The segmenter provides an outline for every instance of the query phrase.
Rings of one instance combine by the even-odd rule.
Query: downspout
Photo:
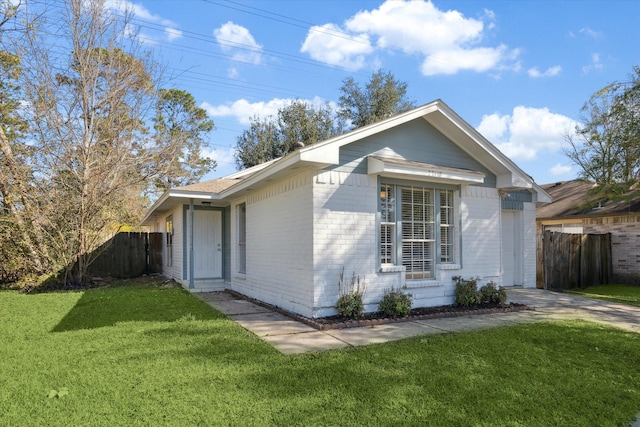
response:
[[[190,199],[189,209],[190,223],[190,227],[189,232],[190,236],[189,241],[190,241],[189,248],[189,289],[194,289],[194,200]]]

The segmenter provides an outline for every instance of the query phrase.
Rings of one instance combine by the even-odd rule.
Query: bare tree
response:
[[[22,20],[17,25],[16,18],[22,3],[1,2],[0,7],[0,189],[0,234],[4,237],[0,242],[0,255],[5,260],[0,267],[0,275],[4,278],[15,278],[16,274],[32,271],[38,273],[45,271],[48,266],[46,258],[47,250],[31,226],[28,217],[30,213],[26,208],[29,204],[28,184],[31,177],[27,159],[29,154],[33,152],[32,148],[24,143],[23,138],[28,129],[28,123],[20,114],[21,98],[22,94],[19,82],[21,71],[21,59],[9,47],[12,43],[7,43],[7,39],[22,36],[28,28],[32,27],[37,16]]]
[[[25,186],[16,190],[23,198],[17,213],[41,243],[33,249],[48,263],[48,270],[65,269],[68,281],[84,282],[88,268],[95,256],[95,250],[123,224],[137,222],[146,204],[142,195],[155,181],[179,172],[171,163],[176,153],[198,156],[184,140],[162,142],[152,134],[150,125],[158,96],[158,65],[132,32],[130,17],[106,8],[104,0],[67,0],[62,8],[55,8],[47,15],[48,21],[41,23],[39,31],[27,31],[26,36],[15,41],[14,50],[23,62],[21,77],[24,100],[24,115],[30,125],[28,167],[26,171],[10,171],[12,179],[24,182]]]

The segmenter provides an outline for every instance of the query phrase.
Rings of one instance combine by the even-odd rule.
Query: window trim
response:
[[[426,281],[436,280],[439,270],[459,269],[461,260],[459,210],[460,212],[460,186],[457,185],[407,180],[378,176],[377,248],[378,263],[381,272],[391,272],[404,271],[405,280],[413,282],[428,280]],[[405,267],[402,263],[402,207],[401,190],[403,186],[431,190],[434,196],[434,241],[433,245],[434,253],[430,278],[407,278],[407,272]],[[382,228],[384,224],[382,216],[382,202],[381,193],[385,184],[393,186],[395,193],[395,230],[392,253],[394,254],[392,263],[383,263],[382,246]],[[451,191],[451,205],[450,224],[446,227],[451,230],[450,237],[451,256],[448,261],[442,261],[442,246],[441,197],[442,191]]]
[[[173,214],[165,218],[165,234],[166,256],[166,266],[171,267],[173,264],[173,237],[174,233],[173,218]]]
[[[242,274],[246,274],[246,203],[241,203],[236,205],[237,215],[237,254],[236,259],[237,263],[236,268],[237,273]]]

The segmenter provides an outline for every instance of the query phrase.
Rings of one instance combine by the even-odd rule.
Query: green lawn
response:
[[[572,294],[582,296],[589,298],[599,299],[631,305],[640,306],[640,286],[616,285],[609,284],[605,285],[598,285],[592,286],[582,289],[571,290],[565,292]]]
[[[297,425],[536,426],[626,426],[640,411],[640,335],[585,322],[532,324],[467,333],[419,337],[387,344],[295,356],[285,356],[181,289],[139,284],[79,292],[27,295],[9,291],[0,292],[0,426],[90,426]],[[61,397],[49,397],[52,390],[69,392]]]

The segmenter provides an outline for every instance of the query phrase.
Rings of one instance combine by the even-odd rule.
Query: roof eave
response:
[[[146,225],[160,214],[168,211],[178,203],[170,203],[171,200],[188,199],[211,201],[217,201],[221,199],[219,193],[199,191],[180,190],[174,189],[165,192],[147,211],[140,225]]]
[[[269,185],[275,178],[288,174],[293,171],[297,172],[307,167],[312,167],[321,168],[339,163],[339,150],[335,149],[330,149],[312,154],[299,149],[281,158],[255,173],[255,174],[220,192],[219,196],[220,200],[233,198],[243,191],[253,190],[259,186]]]

